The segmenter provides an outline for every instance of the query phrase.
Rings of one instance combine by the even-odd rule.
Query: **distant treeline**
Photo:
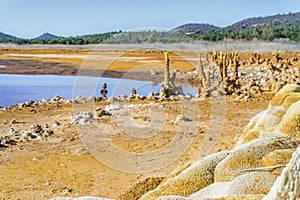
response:
[[[300,42],[300,21],[296,21],[290,24],[280,25],[271,25],[273,24],[260,25],[244,30],[239,30],[234,26],[230,26],[230,27],[217,30],[211,30],[209,34],[204,34],[200,31],[195,32],[190,34],[193,40],[216,41],[220,41],[226,38],[239,40],[254,41],[252,40],[272,41],[275,39],[287,39],[291,41]]]
[[[24,39],[20,38],[12,39],[4,39],[0,40],[1,43],[5,43],[9,42],[19,44],[55,44],[74,45],[94,44],[98,44],[102,43],[113,36],[114,35],[119,34],[123,31],[120,31],[116,32],[111,32],[98,34],[84,35],[85,36],[67,37],[53,38],[45,39]]]
[[[168,43],[189,42],[193,40],[193,39],[185,34],[186,33],[172,32],[149,31],[129,32],[125,32],[119,31],[117,32],[111,32],[99,34],[95,34],[73,37],[50,38],[48,39],[25,39],[19,38],[0,40],[1,43],[5,43],[9,42],[19,44],[56,44],[73,45],[96,44],[106,43],[111,44],[137,43],[154,43],[158,42],[163,43]]]
[[[229,39],[251,41],[255,40],[268,41],[272,41],[276,39],[287,39],[291,41],[300,42],[300,21],[296,21],[292,23],[283,25],[274,25],[270,24],[264,25],[258,25],[245,30],[232,26],[219,29],[214,29],[207,31],[184,32],[178,31],[168,31],[164,32],[158,31],[149,31],[127,32],[118,31],[99,34],[94,34],[81,36],[45,39],[20,39],[22,38],[4,39],[0,40],[1,43],[7,43],[9,42],[19,44],[56,44],[73,45],[96,44],[106,43],[111,44],[138,43],[168,43],[191,42],[196,40],[211,41],[221,41],[225,39]]]

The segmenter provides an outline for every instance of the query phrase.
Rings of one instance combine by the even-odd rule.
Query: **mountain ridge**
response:
[[[50,39],[54,39],[63,38],[62,36],[59,36],[46,32],[41,35],[32,39],[33,40]]]
[[[297,13],[280,14],[267,16],[265,17],[253,17],[244,19],[232,24],[232,25],[230,26],[235,27],[239,30],[249,29],[249,28],[261,25],[265,25],[270,24],[274,26],[276,26],[286,24],[290,24],[296,21],[299,21],[300,19],[300,12],[295,12]]]
[[[0,32],[0,40],[12,40],[17,39],[17,37],[4,33]]]
[[[252,28],[252,27],[264,25],[271,24],[275,26],[292,23],[296,21],[300,21],[300,11],[295,13],[281,14],[273,15],[262,17],[252,17],[243,19],[228,26],[224,27],[215,26],[211,24],[197,23],[187,23],[176,27],[170,30],[173,31],[190,32],[202,31],[203,33],[207,33],[208,29],[210,31],[217,31],[221,29],[225,29],[246,30]],[[191,27],[192,24],[192,29]]]
[[[126,32],[121,31],[107,32],[92,34],[77,36],[69,36],[63,37],[48,33],[44,33],[36,38],[26,39],[17,37],[0,32],[0,43],[11,42],[21,44],[68,44],[66,45],[74,44],[78,45],[87,44],[112,43],[138,43],[147,42],[152,43],[156,42],[169,43],[188,42],[194,40],[217,41],[225,39],[232,39],[252,41],[253,40],[261,40],[272,41],[275,39],[286,39],[293,41],[300,42],[300,12],[290,13],[286,14],[279,14],[261,17],[254,17],[246,18],[225,27],[221,27],[206,23],[187,23],[176,27],[167,31],[141,31],[137,32],[125,31]]]
[[[220,29],[221,27],[216,26],[211,24],[205,23],[186,23],[188,24],[184,24],[170,30],[170,31],[177,32],[177,31],[182,32],[194,32],[200,30],[202,30],[205,34],[207,31],[207,33],[212,30]]]

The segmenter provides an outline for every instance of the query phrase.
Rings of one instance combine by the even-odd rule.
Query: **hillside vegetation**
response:
[[[18,38],[4,33],[1,33],[0,31],[0,41],[4,41],[15,40]]]
[[[255,17],[242,20],[226,27],[218,27],[210,24],[200,23],[190,23],[179,26],[169,31],[143,31],[127,32],[117,31],[97,34],[93,34],[73,37],[61,37],[46,33],[36,38],[28,39],[19,38],[2,33],[0,33],[0,43],[32,44],[59,44],[72,45],[95,44],[102,44],[100,43],[113,44],[140,43],[168,43],[191,42],[196,40],[211,41],[221,41],[225,39],[230,39],[244,41],[255,41],[259,40],[264,41],[272,41],[280,39],[298,42],[300,41],[300,12],[297,13],[281,14],[263,17]]]

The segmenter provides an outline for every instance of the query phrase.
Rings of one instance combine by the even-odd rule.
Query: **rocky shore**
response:
[[[268,109],[260,113],[253,118],[245,128],[241,136],[232,150],[219,152],[199,159],[188,167],[184,167],[178,172],[174,172],[160,181],[155,181],[157,178],[146,179],[143,183],[139,183],[123,194],[118,199],[135,199],[148,200],[155,199],[166,200],[211,199],[262,199],[266,200],[277,199],[300,199],[300,194],[299,185],[300,181],[299,176],[299,159],[300,109],[300,85],[287,85],[275,95],[269,104]]]
[[[297,199],[299,194],[298,188],[299,180],[298,155],[295,151],[299,145],[299,116],[300,86],[294,84],[283,87],[271,100],[266,110],[253,117],[241,133],[234,146],[221,151],[201,158],[190,164],[182,164],[180,168],[161,176],[146,178],[141,178],[126,191],[121,194],[117,199],[227,199],[275,199],[279,195],[285,195],[287,199]],[[84,126],[98,121],[109,120],[125,109],[135,109],[141,111],[150,106],[165,104],[171,104],[179,101],[165,100],[161,102],[149,98],[131,95],[127,97],[122,96],[106,99],[99,97],[93,97],[87,98],[81,97],[71,100],[56,96],[49,100],[43,100],[35,102],[28,102],[2,109],[0,114],[20,112],[27,112],[35,114],[46,113],[54,109],[62,109],[75,104],[83,106],[90,102],[95,103],[95,109],[89,113],[74,113],[70,115],[61,114],[45,123],[32,123],[29,127],[27,122],[22,121],[17,117],[6,122],[6,127],[10,127],[9,133],[2,135],[1,140],[1,145],[3,153],[10,151],[16,152],[16,148],[30,144],[36,145],[41,142],[46,144],[59,138],[58,131],[65,134],[74,125]],[[186,120],[175,112],[173,122],[169,121],[173,130],[177,120]],[[186,102],[194,101],[196,97],[180,96],[181,100]],[[279,180],[283,177],[289,177],[288,181],[295,186],[286,188],[287,183]],[[72,189],[63,189],[65,195],[72,196]],[[74,199],[102,199],[94,197],[82,197]],[[71,141],[77,141],[73,131]],[[57,198],[53,199],[72,199],[71,197]],[[128,101],[134,104],[123,104]],[[132,119],[140,121],[140,117]],[[33,160],[41,159],[34,156]],[[4,163],[3,154],[0,154]],[[283,175],[288,173],[295,175]],[[286,192],[275,193],[278,191]]]
[[[86,97],[79,96],[74,99],[69,99],[59,96],[46,100],[30,101],[0,109],[0,168],[2,172],[0,184],[0,188],[3,199],[103,199],[98,197],[127,200],[136,199],[148,200],[155,199],[209,199],[230,200],[247,199],[251,200],[262,199],[299,199],[299,175],[300,93],[299,54],[289,58],[286,54],[253,53],[250,58],[248,54],[229,52],[212,52],[204,56],[199,55],[197,67],[194,71],[183,73],[171,69],[172,63],[166,52],[164,72],[158,72],[164,77],[160,92],[156,94],[151,93],[147,96],[137,94],[135,88],[129,96],[123,95],[109,98],[96,96]],[[191,140],[189,145],[175,161],[175,154],[164,152],[155,158],[163,157],[174,162],[161,168],[156,166],[154,158],[148,158],[147,162],[136,161],[147,171],[131,173],[126,162],[115,161],[110,155],[105,158],[113,164],[101,163],[94,152],[99,149],[97,142],[110,141],[125,153],[145,154],[172,146],[182,149],[171,141],[182,138]],[[197,95],[183,94],[180,84],[184,80],[189,80],[188,83],[198,88]],[[112,164],[123,165],[121,169]],[[208,152],[202,153],[207,146]]]
[[[256,115],[245,128],[241,136],[232,150],[224,151],[201,158],[188,167],[183,168],[181,172],[168,176],[151,191],[131,190],[127,193],[124,193],[121,199],[141,199],[145,200],[154,199],[174,200],[185,199],[296,199],[300,198],[299,183],[299,162],[300,104],[300,85],[287,85],[276,94],[269,104],[268,109]],[[145,184],[151,184],[156,183],[146,180]]]
[[[116,97],[107,99],[100,97],[92,97],[88,98],[80,97],[72,100],[57,96],[49,100],[31,101],[0,109],[1,138],[0,167],[2,172],[0,186],[2,197],[6,199],[47,199],[61,196],[68,197],[89,195],[103,197],[118,198],[129,186],[147,179],[152,182],[151,174],[164,177],[179,166],[188,164],[192,160],[196,160],[199,155],[201,144],[209,130],[211,125],[212,109],[211,100],[197,99],[189,95],[179,95],[169,98],[160,98],[156,95],[145,97],[138,94]],[[182,123],[192,123],[195,119],[182,113],[182,105],[193,103],[194,101],[199,107],[198,113],[200,118],[200,125],[195,129],[195,133],[190,136],[193,142],[185,153],[175,162],[167,167],[149,174],[130,174],[114,170],[102,164],[91,155],[88,148],[84,144],[76,126],[81,126],[92,133],[95,130],[87,128],[91,125],[99,124],[115,144],[126,151],[141,152],[155,151],[164,147],[176,134]],[[228,99],[224,106],[228,112],[226,122],[216,146],[213,146],[212,152],[229,149],[234,145],[233,136],[241,133],[243,127],[252,116],[264,108],[269,97],[268,96],[258,99],[250,99],[246,101],[237,101]],[[139,140],[126,134],[126,129],[137,128],[136,124],[146,126],[153,122],[158,123],[152,128],[159,134],[145,140]],[[116,116],[123,128],[124,133],[116,128]],[[247,112],[236,115],[237,108]],[[166,120],[162,131],[160,118]],[[151,118],[149,111],[159,118]],[[154,178],[158,184],[162,179]],[[168,159],[173,159],[171,155],[166,155]],[[154,166],[148,165],[149,170]],[[74,106],[79,108],[74,110]]]

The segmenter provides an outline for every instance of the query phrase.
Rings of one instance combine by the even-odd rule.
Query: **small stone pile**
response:
[[[30,128],[31,129],[25,130],[27,129],[19,130],[15,130],[12,126],[10,129],[9,133],[0,137],[0,147],[8,147],[12,145],[15,145],[20,142],[26,142],[34,140],[43,140],[52,135],[54,132],[47,124],[43,127],[39,124],[32,124]],[[19,123],[15,120],[12,120],[10,124],[15,124]]]
[[[76,114],[72,114],[70,117],[71,122],[69,123],[79,125],[90,124],[94,122],[96,120],[94,119],[100,118],[104,116],[109,116],[112,114],[107,110],[109,109],[102,109],[101,107],[97,107],[94,112],[94,114],[91,112],[80,112]],[[110,104],[109,106],[111,106]]]
[[[130,100],[128,101],[137,100],[144,100],[147,98],[143,95],[138,94],[135,88],[133,88],[131,92],[131,95],[130,96],[125,98],[125,100]]]
[[[105,116],[109,116],[112,114],[110,112],[106,110],[99,107],[98,106],[95,110],[95,117],[99,117],[97,118]]]

